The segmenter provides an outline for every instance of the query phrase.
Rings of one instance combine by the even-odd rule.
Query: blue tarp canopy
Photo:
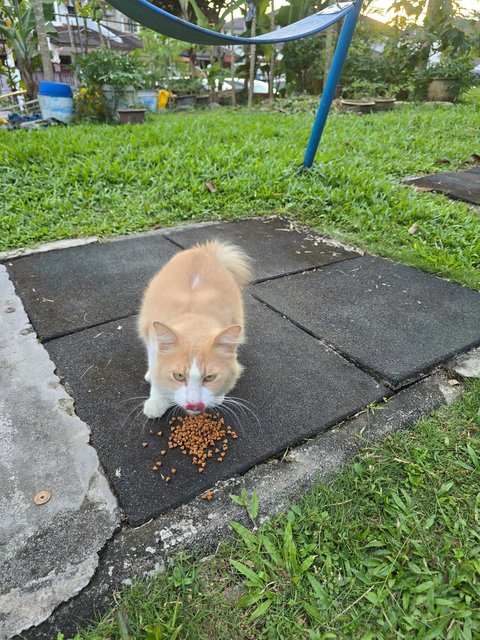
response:
[[[354,7],[354,1],[337,3],[325,9],[282,28],[251,38],[232,36],[198,26],[173,15],[145,0],[107,0],[111,5],[127,16],[149,28],[174,39],[206,45],[247,44],[264,44],[284,42],[301,38],[320,32],[345,17]]]

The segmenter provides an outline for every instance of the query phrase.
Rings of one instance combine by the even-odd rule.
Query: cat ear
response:
[[[175,347],[178,342],[178,337],[175,331],[171,329],[166,325],[162,322],[154,321],[153,323],[153,327],[156,335],[158,346],[160,352],[164,352],[171,351]]]
[[[235,353],[237,344],[242,343],[242,327],[239,325],[232,325],[218,334],[214,339],[214,346],[226,354],[231,354]]]

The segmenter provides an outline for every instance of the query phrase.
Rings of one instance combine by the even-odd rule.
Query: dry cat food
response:
[[[228,436],[235,440],[238,436],[231,426],[226,425],[220,414],[204,413],[190,416],[177,416],[169,420],[170,432],[168,443],[168,449],[180,448],[182,455],[191,455],[192,464],[197,466],[198,473],[202,473],[206,467],[209,458],[215,459],[218,463],[222,462],[228,450]],[[168,475],[161,474],[166,482],[171,482],[171,475],[176,473],[176,468],[171,468]],[[159,459],[151,469],[156,472],[163,465]],[[165,456],[167,450],[161,450],[160,455]],[[159,431],[157,435],[161,436],[163,432]]]

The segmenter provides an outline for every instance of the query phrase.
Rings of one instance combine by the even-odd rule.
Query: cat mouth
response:
[[[184,408],[187,414],[190,415],[198,415],[204,412],[205,412],[206,408],[205,404],[202,402],[187,402],[187,403]]]

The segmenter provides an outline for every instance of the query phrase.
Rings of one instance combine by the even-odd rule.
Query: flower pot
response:
[[[375,106],[375,101],[367,101],[345,100],[342,99],[340,102],[340,109],[349,112],[368,113],[372,112]]]
[[[102,98],[107,115],[111,119],[116,118],[117,110],[122,109],[131,108],[136,102],[136,89],[132,86],[119,87],[111,85],[105,84],[101,86],[101,90]]]
[[[375,104],[374,111],[385,111],[393,109],[396,100],[395,98],[375,97],[373,100]]]
[[[210,96],[208,95],[197,95],[196,98],[196,106],[199,107],[208,107],[210,104]]]
[[[117,109],[117,113],[121,124],[136,124],[144,122],[146,109],[144,108],[126,108],[124,109]]]
[[[456,97],[456,81],[448,79],[434,79],[429,82],[427,97],[429,101],[453,101]]]
[[[183,109],[194,108],[196,104],[197,97],[194,93],[189,95],[176,95],[175,102],[176,108]]]

